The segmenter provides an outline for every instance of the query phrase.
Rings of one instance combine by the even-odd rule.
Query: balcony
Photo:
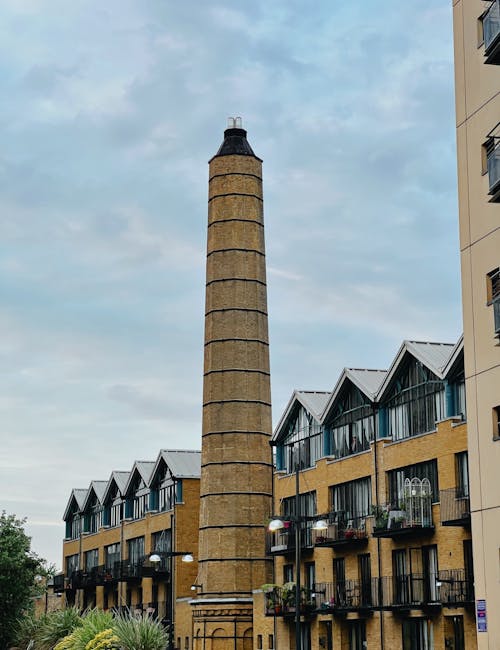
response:
[[[267,539],[267,550],[270,555],[289,555],[295,553],[296,544],[295,523],[285,521],[286,527],[272,532],[268,532]],[[300,532],[301,542],[301,548],[302,552],[311,552],[314,546],[313,539],[312,521],[308,521],[304,523]]]
[[[413,573],[409,574],[381,577],[382,605],[383,608],[392,610],[401,613],[405,613],[412,609],[419,609],[427,611],[430,614],[435,612],[441,608],[439,581],[437,574],[417,574]]]
[[[471,522],[470,509],[470,500],[469,496],[464,494],[463,488],[453,488],[440,491],[440,505],[441,525],[446,526],[458,526],[469,527]]]
[[[437,585],[439,589],[440,599],[443,605],[448,607],[473,606],[475,601],[474,586],[474,578],[463,569],[454,569],[452,570],[445,570],[438,573]]]
[[[493,304],[494,320],[494,324],[495,336],[500,337],[500,295],[494,299]]]
[[[487,167],[489,191],[488,193],[491,197],[489,202],[500,202],[500,123],[498,123],[487,136],[486,145]]]
[[[352,548],[366,545],[368,540],[368,530],[367,530],[369,518],[365,516],[359,517],[347,518],[344,513],[333,513],[327,518],[328,526],[328,530],[313,530],[313,537],[314,545],[318,547],[345,548]]]
[[[485,63],[490,64],[500,64],[500,0],[494,0],[483,16],[482,22],[483,26],[485,57]]]
[[[141,580],[143,576],[143,568],[142,561],[138,560],[131,562],[128,560],[124,560],[119,563],[120,579],[125,582],[137,582]]]
[[[435,529],[433,524],[432,515],[431,499],[429,496],[424,504],[423,502],[421,508],[407,508],[395,509],[389,504],[382,506],[373,507],[375,519],[373,533],[373,537],[382,537],[396,539],[403,537],[411,537],[428,535],[432,535]]]
[[[344,616],[351,612],[356,612],[359,614],[370,615],[379,605],[379,582],[377,578],[365,580],[351,580],[339,581],[332,583],[323,583],[315,585],[315,599],[318,607],[317,611],[321,613],[332,613],[340,616]]]
[[[66,580],[64,574],[60,573],[62,574],[58,574],[54,575],[53,580],[53,589],[54,593],[59,594],[63,593],[65,591],[66,585]]]
[[[265,603],[265,616],[294,617],[296,614],[296,584],[291,582],[281,586],[277,585],[270,585],[264,587]],[[305,587],[301,587],[300,610],[301,615],[311,615],[315,613],[316,609],[315,592]]]

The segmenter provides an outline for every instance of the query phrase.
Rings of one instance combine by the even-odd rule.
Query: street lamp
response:
[[[296,570],[295,593],[295,646],[296,650],[302,650],[301,623],[300,598],[301,590],[300,574],[301,568],[301,542],[302,524],[307,521],[314,521],[315,517],[305,516],[301,516],[299,482],[299,464],[295,464],[295,514],[285,517],[285,520],[281,518],[275,518],[271,520],[268,526],[268,531],[273,532],[285,528],[285,522],[293,522],[295,525],[295,558]],[[324,519],[320,519],[315,521],[312,527],[313,530],[326,530],[328,527],[328,522]]]
[[[169,586],[169,601],[168,603],[169,609],[168,613],[169,619],[167,650],[174,650],[174,614],[175,610],[174,605],[174,564],[172,563],[171,568]],[[156,551],[149,556],[149,561],[155,565],[157,571],[159,564],[163,558],[169,558],[181,556],[183,562],[190,563],[194,561],[194,558],[191,552],[171,551]]]

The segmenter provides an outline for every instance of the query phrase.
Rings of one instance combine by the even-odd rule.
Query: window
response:
[[[389,490],[390,503],[396,506],[404,499],[404,489],[405,479],[411,479],[415,478],[422,479],[426,478],[430,481],[432,493],[432,503],[439,502],[439,492],[437,468],[437,461],[435,459],[428,461],[408,466],[394,470],[388,472]]]
[[[444,383],[425,366],[415,359],[411,358],[397,380],[391,396],[387,402],[389,433],[394,440],[400,440],[435,430],[437,421],[443,419],[445,412],[445,396]]]
[[[493,306],[494,330],[496,336],[500,336],[500,268],[496,268],[487,275],[487,304]]]
[[[152,550],[158,552],[168,552],[172,550],[171,541],[171,529],[167,529],[153,533],[151,538],[152,544]]]
[[[370,553],[358,555],[358,569],[360,592],[360,602],[362,606],[372,606],[372,586]]]
[[[70,556],[66,557],[66,575],[67,577],[71,577],[72,573],[78,570],[79,568],[79,554],[75,554]]]
[[[322,451],[322,428],[315,418],[305,409],[302,406],[297,409],[295,416],[290,420],[287,433],[282,445],[282,458],[277,469],[284,469],[288,473],[292,473],[298,465],[301,470],[315,465],[317,459],[323,455]]]
[[[316,503],[316,491],[299,495],[300,516],[311,517],[317,514]],[[281,506],[281,513],[284,518],[296,516],[296,496],[283,499]],[[305,526],[302,527],[302,546],[312,546],[312,527],[314,522],[312,520],[306,521]]]
[[[427,619],[408,619],[403,621],[402,626],[402,650],[430,650],[434,647],[433,640],[432,622]]]
[[[496,440],[500,439],[500,405],[493,408],[493,439]]]
[[[139,564],[144,556],[144,537],[139,537],[127,541],[128,547],[128,559],[130,564]]]
[[[330,453],[337,458],[341,458],[370,449],[370,442],[374,440],[374,421],[371,403],[365,395],[354,385],[349,384],[344,393],[339,399],[335,409],[330,427],[329,439]]]
[[[491,197],[490,202],[500,202],[500,122],[489,132],[484,146],[486,151],[489,193]]]
[[[366,646],[366,625],[365,621],[353,621],[348,623],[349,645],[349,650],[365,650]]]
[[[273,650],[274,646],[274,636],[273,634],[269,634],[268,637],[268,646],[269,650]]]
[[[287,564],[283,566],[283,583],[294,582],[294,569],[293,564]]]
[[[263,635],[259,634],[257,636],[257,648],[258,650],[262,650],[262,636]]]
[[[88,551],[84,553],[85,565],[85,570],[88,571],[98,566],[98,549],[93,549]]]
[[[311,592],[314,590],[315,580],[315,563],[314,562],[310,563],[305,563],[305,588]]]
[[[500,54],[498,51],[500,43],[500,4],[499,0],[494,0],[481,17],[484,44],[486,59],[486,63],[491,63],[496,64],[500,63]]]
[[[330,487],[330,506],[331,512],[341,516],[346,520],[365,517],[369,515],[371,511],[371,478],[367,477],[360,479],[344,483]]]
[[[114,568],[116,562],[119,562],[121,558],[120,551],[120,543],[115,543],[105,547],[104,552],[105,550],[105,567],[110,570]]]
[[[66,522],[66,539],[76,539],[79,537],[81,530],[81,525],[82,521],[79,513],[70,514],[70,518]]]
[[[469,496],[469,483],[468,460],[468,452],[464,451],[456,454],[455,457],[456,481],[457,489],[457,498],[464,498]]]

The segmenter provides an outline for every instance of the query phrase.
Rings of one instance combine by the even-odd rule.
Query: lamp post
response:
[[[302,650],[301,619],[300,603],[301,587],[301,552],[302,526],[304,522],[316,520],[312,528],[315,530],[324,530],[328,528],[328,522],[324,519],[319,519],[301,514],[300,500],[299,477],[300,466],[297,462],[295,465],[295,514],[285,518],[285,520],[294,523],[295,531],[295,561],[296,569],[295,592],[295,650]],[[285,527],[284,521],[280,518],[275,518],[269,523],[268,530],[274,532]]]
[[[171,567],[168,597],[168,617],[169,622],[168,633],[167,650],[174,650],[174,594],[174,565],[172,562]],[[155,565],[157,570],[162,558],[172,558],[178,556],[182,556],[182,561],[188,563],[195,561],[191,552],[170,551],[156,551],[149,556],[149,561]]]

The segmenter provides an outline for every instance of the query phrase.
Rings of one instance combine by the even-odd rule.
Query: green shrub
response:
[[[83,622],[78,610],[74,607],[61,610],[54,611],[42,617],[35,639],[35,650],[52,650],[58,642],[70,634],[77,628],[82,626]]]
[[[86,646],[101,632],[108,629],[114,629],[114,620],[112,614],[96,608],[85,612],[82,621],[82,625],[74,630],[73,635],[73,642],[70,650],[86,650]]]
[[[159,621],[149,616],[134,617],[129,614],[127,615],[120,614],[116,617],[114,629],[118,637],[120,646],[125,650],[164,650],[167,642],[167,633]]]

